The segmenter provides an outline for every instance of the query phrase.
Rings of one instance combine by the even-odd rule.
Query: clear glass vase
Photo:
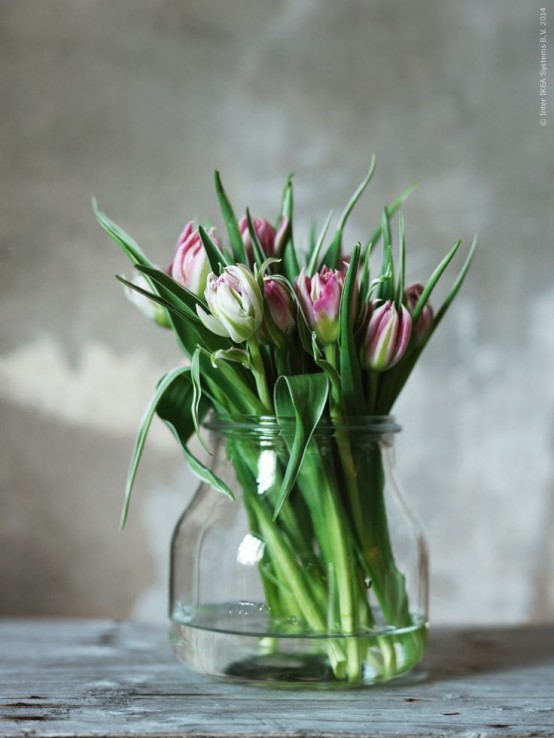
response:
[[[400,429],[392,417],[361,417],[337,424],[322,420],[312,436],[291,492],[278,515],[273,515],[295,436],[294,422],[270,417],[213,418],[208,424],[214,451],[212,469],[235,492],[235,502],[203,483],[175,528],[172,544],[170,600],[171,638],[177,657],[190,668],[213,676],[258,683],[330,688],[363,686],[385,681],[410,671],[423,656],[427,632],[427,549],[423,533],[403,500],[396,480],[393,437]]]

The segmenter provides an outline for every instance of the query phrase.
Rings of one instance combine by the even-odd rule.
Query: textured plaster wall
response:
[[[479,232],[481,245],[471,276],[455,309],[441,327],[396,409],[405,430],[398,444],[398,460],[408,497],[427,527],[432,553],[432,616],[435,621],[502,622],[554,618],[554,383],[553,273],[554,111],[547,127],[539,128],[538,61],[538,4],[513,1],[339,0],[3,0],[0,6],[1,321],[0,614],[164,617],[169,532],[195,486],[165,430],[155,426],[145,459],[127,532],[116,531],[126,469],[136,427],[157,378],[179,359],[170,337],[143,321],[124,300],[112,275],[129,267],[95,224],[88,204],[92,194],[162,264],[168,263],[179,228],[190,217],[211,215],[218,224],[211,172],[219,166],[235,202],[273,218],[284,176],[295,170],[297,215],[307,225],[312,214],[321,221],[330,207],[339,211],[362,176],[372,150],[379,156],[378,176],[347,232],[351,242],[368,234],[383,205],[414,179],[422,183],[405,208],[410,255],[409,276],[424,278],[455,240]],[[554,29],[554,5],[548,4],[549,22]]]

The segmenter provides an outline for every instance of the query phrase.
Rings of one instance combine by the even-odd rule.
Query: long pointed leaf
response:
[[[389,219],[391,219],[401,206],[408,198],[411,193],[416,189],[419,183],[415,182],[403,191],[390,205],[385,208]],[[373,233],[363,249],[364,253],[364,259],[368,249],[375,245],[381,236],[382,224],[380,224]]]
[[[305,455],[308,444],[323,413],[327,400],[329,389],[329,381],[325,373],[321,373],[279,377],[275,385],[274,400],[277,417],[284,425],[285,441],[289,432],[288,423],[294,418],[294,436],[290,449],[289,459],[274,513],[274,520],[278,517],[280,511],[293,487]]]
[[[465,279],[475,254],[477,243],[477,236],[474,236],[473,242],[465,262],[447,298],[437,313],[433,326],[433,331],[434,331],[446,313],[449,307],[458,293]]]
[[[366,176],[353,195],[344,210],[339,221],[338,228],[333,240],[321,262],[320,267],[326,265],[332,269],[337,268],[342,244],[342,239],[343,231],[349,216],[355,206],[372,179],[376,166],[376,157],[372,155],[370,165]]]
[[[123,529],[127,518],[130,501],[138,467],[152,420],[159,402],[166,390],[179,376],[186,374],[191,371],[189,367],[178,367],[164,375],[157,387],[153,396],[150,401],[141,421],[136,439],[131,461],[127,477],[124,503],[120,525]]]
[[[157,294],[149,291],[130,281],[120,275],[116,275],[117,280],[128,288],[133,290],[152,301],[160,305],[177,316],[182,319],[191,320],[200,324],[200,320],[197,315],[192,314],[188,309],[183,309],[161,297]]]
[[[197,304],[205,310],[208,310],[206,303],[185,287],[160,270],[137,265],[138,270],[149,278],[160,295],[169,302],[187,314],[187,319],[181,319],[176,316],[171,316],[175,332],[181,338],[181,342],[187,354],[191,357],[198,343],[212,352],[221,349],[227,348],[232,345],[229,339],[214,334],[202,324],[197,315],[196,310]]]
[[[432,274],[417,302],[412,314],[412,319],[415,325],[419,317],[435,286],[459,248],[462,242],[459,240],[442,260]]]
[[[395,296],[395,301],[398,308],[403,298],[405,286],[405,266],[406,246],[405,239],[404,220],[402,214],[399,215],[399,232],[398,236],[399,240],[399,268],[398,281]]]
[[[279,215],[276,223],[275,224],[275,230],[277,231],[279,227],[281,219],[287,216],[287,212],[292,211],[292,182],[293,174],[291,173],[286,179],[281,198],[281,203]]]
[[[247,224],[253,251],[254,261],[260,268],[266,260],[266,257],[264,253],[255,230],[249,209],[247,207],[246,212]]]
[[[340,306],[340,329],[339,333],[340,351],[339,359],[343,398],[345,409],[348,415],[353,416],[365,414],[365,404],[360,363],[354,339],[353,312],[352,308],[356,293],[356,282],[360,253],[360,246],[358,242],[354,248],[345,281]]]
[[[328,215],[320,233],[314,248],[311,253],[307,268],[307,273],[309,277],[312,277],[316,269],[319,256],[334,212],[331,210]]]
[[[394,299],[394,265],[392,249],[392,238],[390,226],[390,221],[386,207],[383,212],[382,221],[383,257],[381,271],[381,275],[390,274],[389,278],[382,281],[379,290],[379,297],[384,300]]]
[[[393,405],[400,393],[425,347],[458,293],[465,279],[475,253],[477,242],[477,237],[475,237],[467,258],[446,300],[437,313],[434,320],[432,329],[423,344],[417,348],[396,366],[381,376],[379,404],[376,410],[376,414],[389,414]]]
[[[211,269],[214,274],[218,275],[220,270],[220,265],[223,267],[232,263],[225,254],[219,249],[210,236],[202,226],[199,226],[198,230],[202,243],[207,254]]]
[[[197,348],[192,357],[190,369],[190,376],[193,388],[193,396],[191,406],[191,410],[192,418],[196,435],[204,449],[211,455],[213,455],[206,443],[200,428],[199,410],[202,397],[202,389],[200,373],[200,353],[201,349]]]
[[[277,257],[281,256],[283,260],[282,264],[284,274],[293,284],[300,271],[300,266],[296,252],[294,241],[293,224],[294,198],[293,193],[292,174],[287,180],[283,193],[281,209],[281,218],[286,218],[289,225],[288,240],[281,245],[282,253],[275,254]]]
[[[200,370],[202,377],[205,382],[209,381],[218,388],[228,401],[231,409],[235,412],[255,415],[264,413],[264,405],[245,380],[245,376],[252,376],[239,366],[231,367],[225,362],[219,362],[216,369],[211,363],[212,353],[202,350],[200,364]]]
[[[194,428],[191,415],[187,410],[192,402],[192,385],[190,381],[190,376],[184,376],[172,382],[161,397],[156,411],[158,415],[168,428],[180,445],[189,468],[197,477],[228,497],[233,500],[234,496],[232,491],[225,482],[216,475],[197,458],[193,455],[188,446],[188,441],[194,432]],[[210,408],[210,403],[202,396],[199,411],[199,416],[202,420]]]
[[[247,263],[247,256],[235,213],[223,187],[219,171],[217,169],[214,174],[215,186],[217,195],[227,230],[229,239],[233,253],[233,257],[236,263]]]
[[[160,269],[138,265],[137,270],[146,275],[158,286],[162,287],[164,292],[168,292],[187,306],[192,314],[196,315],[196,306],[199,305],[207,310],[207,303],[196,295],[183,285],[179,283]]]
[[[96,199],[93,197],[92,204],[93,210],[97,220],[102,227],[126,255],[133,264],[140,264],[146,266],[153,267],[153,265],[146,256],[135,240],[106,215],[98,206]]]

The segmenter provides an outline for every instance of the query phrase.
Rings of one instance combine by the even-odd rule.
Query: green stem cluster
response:
[[[274,629],[270,636],[284,635],[302,629],[317,636],[328,635],[313,641],[325,650],[336,678],[355,684],[363,681],[364,664],[385,677],[395,675],[397,652],[416,662],[424,645],[421,634],[410,632],[412,621],[407,608],[399,612],[398,603],[389,600],[387,575],[394,567],[392,559],[385,568],[384,555],[376,559],[373,551],[381,543],[375,539],[370,546],[366,535],[360,536],[361,521],[356,522],[354,511],[360,509],[359,495],[379,494],[379,490],[370,487],[366,478],[362,486],[354,475],[356,490],[351,485],[347,495],[356,505],[346,504],[341,492],[346,478],[351,476],[351,469],[345,468],[340,458],[347,448],[335,432],[328,436],[314,438],[305,457],[292,494],[277,520],[273,520],[274,497],[279,488],[288,451],[286,438],[271,438],[258,443],[250,437],[230,436],[227,441],[228,452],[242,490],[251,532],[265,542],[265,554],[259,568]],[[380,635],[368,596],[369,581],[390,629],[402,628],[407,632],[393,637]],[[257,480],[262,453],[272,454],[275,467],[272,488],[261,494]],[[361,454],[350,452],[349,465],[357,466]],[[387,523],[382,510],[374,528],[386,527]]]

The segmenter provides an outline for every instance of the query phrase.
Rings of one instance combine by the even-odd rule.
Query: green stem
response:
[[[273,552],[272,560],[280,562],[278,565],[297,601],[308,624],[315,632],[324,633],[326,628],[326,621],[310,592],[310,584],[303,572],[296,562],[294,552],[289,549],[284,538],[277,529],[270,512],[258,500],[257,509],[258,518],[264,542]],[[343,658],[341,649],[331,639],[329,645],[334,667],[337,667]]]
[[[342,512],[336,476],[313,442],[313,447],[309,449],[305,457],[297,482],[299,490],[304,497],[312,514],[316,538],[327,566],[332,565],[335,575],[334,580],[338,597],[339,616],[342,632],[351,636],[346,638],[348,680],[354,683],[361,679],[361,662],[356,635],[357,625],[357,603],[355,595],[353,564],[354,554],[351,542],[351,529]],[[328,581],[328,587],[334,586]]]
[[[376,413],[377,405],[378,381],[379,380],[377,372],[372,371],[374,370],[369,370],[368,375],[368,393],[367,402],[368,406],[373,414]]]
[[[361,558],[365,565],[366,571],[373,581],[375,592],[386,619],[391,625],[404,625],[411,624],[403,576],[396,568],[388,531],[386,512],[384,504],[384,476],[382,468],[381,450],[377,442],[372,446],[371,463],[367,464],[365,458],[355,461],[350,442],[341,429],[336,430],[336,440],[351,508],[353,520],[362,548]],[[385,668],[390,673],[394,672],[396,665],[394,646],[389,643],[387,638],[379,639]],[[342,398],[333,386],[330,401],[330,413],[335,424],[344,422]],[[369,372],[368,405],[375,408],[377,390],[378,376],[375,372]],[[325,351],[327,361],[338,371],[336,345],[330,345]],[[363,505],[358,483],[360,470],[365,471],[362,476],[365,484],[369,486],[370,495],[365,495]]]

